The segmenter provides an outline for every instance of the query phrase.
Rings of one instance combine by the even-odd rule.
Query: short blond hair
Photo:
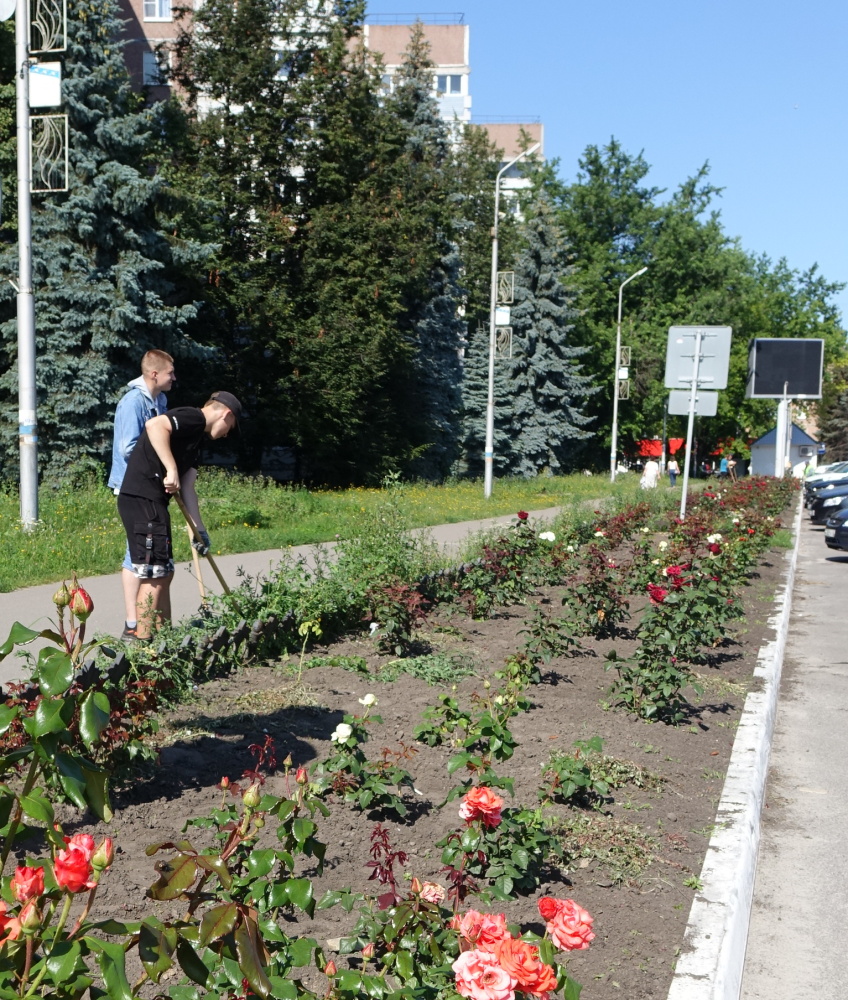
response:
[[[157,349],[146,351],[141,360],[141,370],[143,374],[148,374],[154,371],[160,371],[168,365],[174,363],[173,357],[168,353]]]

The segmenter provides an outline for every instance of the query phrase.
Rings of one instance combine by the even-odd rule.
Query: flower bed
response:
[[[47,876],[27,929],[11,883],[5,894],[9,932],[0,955],[7,995],[79,996],[89,967],[100,972],[112,996],[130,995],[127,975],[139,981],[140,995],[219,996],[375,995],[472,996],[546,993],[554,975],[558,991],[577,995],[558,962],[564,941],[592,942],[568,966],[590,996],[613,996],[630,930],[645,927],[632,899],[662,898],[661,916],[682,930],[701,851],[690,824],[711,822],[709,801],[732,743],[731,725],[757,648],[735,661],[732,647],[696,642],[740,613],[738,586],[759,562],[787,493],[767,484],[721,497],[704,496],[685,525],[658,521],[652,511],[597,519],[587,540],[553,530],[554,539],[540,539],[523,518],[510,533],[516,544],[498,559],[477,565],[497,579],[445,577],[425,594],[429,612],[403,623],[412,648],[452,636],[452,648],[486,646],[473,675],[439,695],[418,678],[400,673],[392,684],[374,688],[391,657],[375,648],[383,636],[354,638],[317,651],[327,664],[307,668],[306,643],[321,638],[313,628],[300,633],[299,677],[288,682],[295,700],[311,689],[327,709],[286,708],[218,717],[186,707],[168,721],[168,732],[185,733],[162,751],[164,767],[154,780],[121,793],[119,854],[112,873],[123,891],[88,910],[75,908],[72,897],[96,893],[89,876],[74,891],[55,874],[66,841],[53,828],[52,788],[71,779],[49,767],[62,731],[83,778],[69,786],[85,797],[110,719],[77,724],[89,695],[52,664],[39,667],[41,694],[10,707],[32,743],[7,747],[8,809],[20,845],[23,823],[43,830],[53,847],[28,862]],[[634,617],[596,632],[610,603],[572,602],[572,594],[604,558],[598,591]],[[483,621],[468,619],[465,608],[481,612],[479,595],[508,583],[502,601],[534,594],[541,621],[513,603]],[[642,981],[627,968],[630,995],[649,995],[670,970],[675,945],[666,943]],[[659,643],[656,612],[676,608],[675,594],[702,618]],[[461,929],[483,912],[510,931],[484,947]],[[265,667],[217,685],[272,688],[285,678]],[[635,875],[639,816],[647,805],[656,816],[642,835],[643,872]],[[630,666],[641,690],[631,699],[625,668],[603,674],[603,657]],[[680,676],[644,676],[666,657]],[[636,759],[647,745],[661,750],[648,769]],[[676,800],[693,781],[701,787],[684,808]],[[692,685],[695,669],[705,675],[706,701]],[[368,677],[328,664],[333,657],[357,671],[365,664]],[[631,713],[609,711],[599,700],[621,702]],[[64,713],[64,726],[47,731],[45,720]],[[557,925],[560,904],[579,919]],[[152,883],[150,902],[129,888]],[[598,551],[591,564],[580,561],[588,543]],[[278,770],[264,728],[277,740]],[[57,935],[55,929],[66,907],[73,914]],[[157,841],[150,860],[137,849]],[[756,582],[743,598],[754,609]],[[186,816],[206,815],[181,831]],[[28,780],[37,758],[41,777]]]

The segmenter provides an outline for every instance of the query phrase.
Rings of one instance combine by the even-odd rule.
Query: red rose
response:
[[[4,901],[0,900],[0,946],[9,940],[15,940],[20,936],[21,930],[20,918],[6,916],[7,905]]]
[[[80,848],[72,847],[65,851],[58,851],[54,863],[54,874],[57,884],[71,893],[76,893],[88,888],[93,888],[96,883],[91,881],[92,869],[90,858]]]
[[[669,592],[667,589],[652,583],[648,583],[647,588],[651,602],[655,604],[659,604],[663,603]]]
[[[33,868],[27,867],[17,867],[15,873],[10,882],[10,887],[17,901],[23,903],[33,898],[41,896],[44,892],[44,867]]]
[[[518,519],[523,521],[528,519],[528,513],[524,511],[519,511],[517,514]]]
[[[63,838],[65,842],[70,848],[82,851],[88,861],[95,852],[95,842],[93,837],[88,834],[76,834],[69,838],[65,837]]]

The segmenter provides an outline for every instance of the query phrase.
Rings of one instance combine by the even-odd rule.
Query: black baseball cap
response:
[[[211,395],[210,400],[218,402],[230,409],[234,415],[238,424],[240,418],[242,413],[242,404],[234,395],[226,391],[217,391]]]

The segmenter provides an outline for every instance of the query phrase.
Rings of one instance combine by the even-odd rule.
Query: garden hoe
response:
[[[178,491],[174,497],[184,517],[194,539],[202,542],[199,531],[194,520],[186,507],[183,499]],[[205,556],[212,568],[225,594],[231,597],[231,591],[223,577],[220,570],[210,552],[207,552]],[[193,550],[196,556],[196,550]]]

